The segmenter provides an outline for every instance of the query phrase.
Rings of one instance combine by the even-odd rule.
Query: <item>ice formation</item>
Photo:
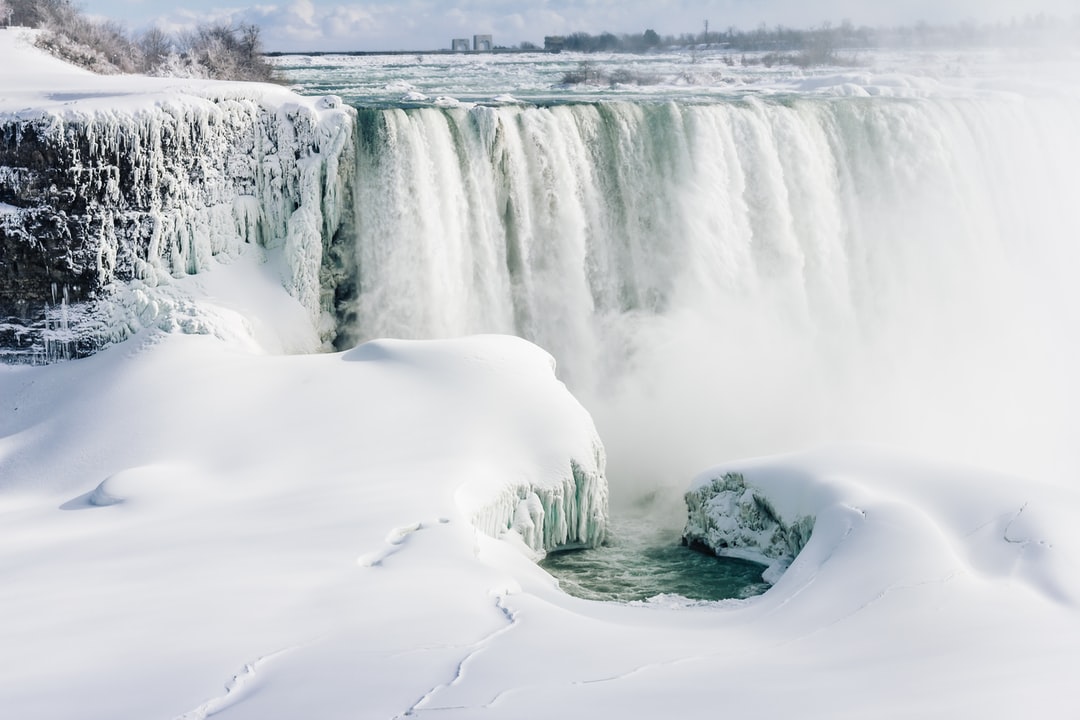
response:
[[[603,448],[596,438],[593,453],[581,461],[572,459],[562,471],[549,478],[531,482],[507,483],[495,497],[472,514],[473,524],[492,537],[500,537],[509,532],[516,534],[529,548],[538,553],[574,546],[597,547],[605,539],[608,516],[608,487],[603,473],[604,463]]]
[[[0,313],[9,318],[0,330],[0,340],[15,356],[50,357],[82,354],[147,327],[206,327],[196,310],[174,300],[167,288],[177,278],[200,273],[237,257],[248,247],[259,248],[278,269],[283,286],[304,307],[325,341],[332,337],[333,321],[328,319],[335,287],[329,247],[350,231],[348,189],[352,177],[354,112],[335,98],[303,99],[263,85],[205,84],[183,93],[124,101],[119,108],[65,107],[0,113],[0,197],[12,209],[0,215],[0,238],[7,261],[0,289]]]
[[[813,530],[814,518],[810,516],[781,517],[764,492],[747,484],[742,473],[726,472],[705,481],[698,480],[685,497],[688,514],[682,540],[692,546],[700,546],[718,555],[738,557],[762,562],[769,566],[762,578],[769,582],[775,582],[805,545]]]

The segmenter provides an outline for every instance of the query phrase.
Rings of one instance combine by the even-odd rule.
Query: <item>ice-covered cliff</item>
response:
[[[761,562],[769,566],[763,576],[767,582],[775,582],[807,543],[813,530],[815,516],[796,510],[789,511],[786,516],[777,510],[766,492],[748,483],[741,472],[712,473],[697,479],[685,496],[688,515],[682,542],[721,556],[740,557]]]
[[[1,31],[0,39],[32,64],[50,70],[46,92],[25,85],[10,67],[0,79],[5,89],[0,95],[0,345],[10,357],[36,359],[80,355],[149,326],[183,327],[194,332],[206,331],[199,314],[169,289],[172,282],[257,247],[326,340],[331,330],[322,317],[334,294],[331,247],[352,225],[345,217],[352,170],[354,111],[333,98],[302,98],[276,86],[89,75],[42,55],[15,31]]]

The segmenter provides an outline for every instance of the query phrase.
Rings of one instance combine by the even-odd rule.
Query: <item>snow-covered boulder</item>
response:
[[[760,490],[748,485],[742,473],[725,472],[708,479],[701,477],[685,497],[689,516],[682,536],[684,543],[722,556],[739,557],[764,563],[769,566],[763,576],[766,581],[774,583],[807,542],[813,529],[814,517],[807,515],[786,518],[781,516],[765,494]]]

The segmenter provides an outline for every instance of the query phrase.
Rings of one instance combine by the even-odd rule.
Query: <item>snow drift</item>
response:
[[[175,335],[156,339],[142,337],[84,360],[45,367],[0,366],[0,508],[5,586],[0,636],[5,647],[27,649],[0,657],[0,703],[8,712],[37,717],[115,717],[179,716],[211,695],[254,641],[259,655],[315,641],[326,632],[349,634],[357,618],[383,626],[400,580],[412,587],[410,605],[427,616],[447,618],[431,604],[428,572],[403,569],[442,556],[447,580],[439,601],[466,612],[455,632],[473,633],[501,615],[485,619],[489,577],[478,590],[467,576],[485,571],[474,555],[480,517],[488,534],[512,534],[539,551],[565,543],[588,544],[603,538],[607,512],[603,451],[589,416],[554,376],[550,355],[512,336],[433,342],[381,341],[343,353],[274,358],[238,352],[212,337]],[[520,521],[502,515],[506,496],[550,497],[546,517],[519,535]],[[417,636],[400,629],[385,639],[440,637],[420,622]],[[47,690],[58,675],[65,678],[62,694]],[[118,693],[120,679],[143,690]],[[429,555],[427,536],[443,548]],[[397,684],[412,685],[406,672]]]

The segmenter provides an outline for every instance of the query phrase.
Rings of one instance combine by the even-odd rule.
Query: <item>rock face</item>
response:
[[[83,355],[156,321],[154,310],[125,313],[118,328],[94,308],[110,301],[119,285],[137,280],[152,288],[174,277],[201,272],[217,255],[237,253],[244,244],[256,243],[284,254],[283,284],[309,311],[318,327],[322,314],[331,311],[335,286],[331,249],[353,225],[343,216],[351,212],[354,111],[331,101],[267,102],[256,89],[241,97],[242,86],[223,85],[218,97],[179,96],[173,101],[113,111],[27,114],[0,118],[0,350],[6,360],[40,361]]]

